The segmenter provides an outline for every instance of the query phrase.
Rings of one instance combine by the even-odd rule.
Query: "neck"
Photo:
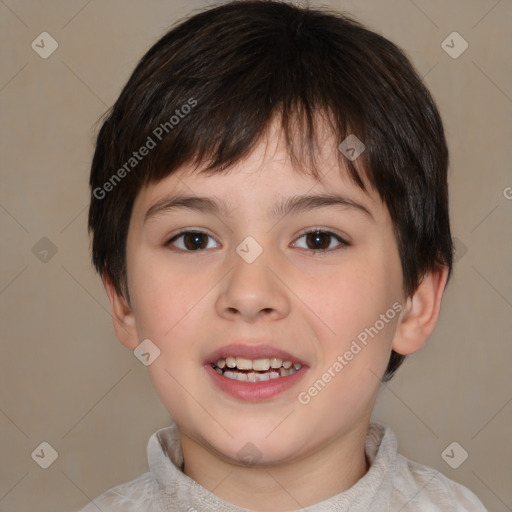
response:
[[[321,446],[307,455],[289,462],[263,466],[243,467],[220,458],[217,454],[180,432],[185,463],[184,468],[185,474],[220,498],[240,507],[263,512],[270,511],[277,512],[301,509],[319,503],[348,489],[364,476],[368,469],[365,453],[365,440],[368,423],[367,422]]]

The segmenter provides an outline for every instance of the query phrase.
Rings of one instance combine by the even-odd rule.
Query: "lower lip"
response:
[[[306,370],[304,366],[290,375],[259,382],[248,382],[235,380],[225,377],[219,373],[208,363],[204,369],[219,389],[229,395],[241,400],[256,402],[271,398],[291,388],[301,380]]]

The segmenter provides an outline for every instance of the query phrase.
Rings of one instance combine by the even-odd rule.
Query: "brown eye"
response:
[[[200,251],[209,248],[213,248],[208,245],[209,241],[208,240],[209,238],[213,240],[211,236],[206,233],[198,231],[184,231],[170,239],[167,245],[173,245],[177,248],[184,251]]]
[[[329,248],[331,241],[331,235],[321,232],[315,232],[306,234],[306,242],[309,249],[315,250],[320,249],[325,250]]]
[[[297,240],[304,239],[306,242],[306,247],[301,247],[314,253],[327,252],[345,246],[349,245],[347,242],[337,235],[328,231],[314,230],[302,234]],[[333,240],[337,243],[332,247]]]

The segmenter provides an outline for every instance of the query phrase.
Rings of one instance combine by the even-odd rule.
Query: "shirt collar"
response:
[[[179,506],[180,510],[207,510],[213,512],[248,512],[248,510],[234,505],[216,496],[183,473],[183,455],[179,433],[176,424],[159,430],[152,435],[148,444],[148,460],[151,472],[160,488],[161,504],[166,507],[174,507]],[[314,505],[314,511],[319,512],[336,510],[340,512],[355,512],[371,510],[372,503],[378,503],[380,508],[388,502],[392,491],[392,476],[397,454],[397,443],[395,435],[390,428],[378,423],[370,423],[366,436],[365,451],[370,467],[367,473],[353,486],[341,493]],[[301,510],[312,510],[312,506]]]

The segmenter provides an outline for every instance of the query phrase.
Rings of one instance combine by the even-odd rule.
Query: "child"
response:
[[[448,155],[442,124],[433,100],[403,53],[395,45],[342,15],[271,1],[234,1],[188,18],[159,40],[141,60],[100,130],[92,167],[89,224],[93,237],[93,261],[102,278],[110,301],[117,337],[146,365],[157,392],[177,425],[156,431],[148,443],[149,473],[106,492],[83,511],[350,511],[485,511],[472,492],[437,472],[398,455],[396,438],[390,428],[369,421],[381,380],[389,380],[405,357],[421,348],[433,330],[452,265],[447,186]]]

